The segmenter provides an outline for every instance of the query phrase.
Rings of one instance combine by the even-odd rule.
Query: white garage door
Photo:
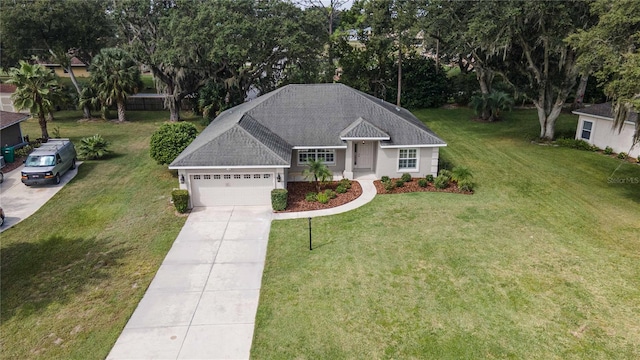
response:
[[[195,174],[190,176],[193,206],[237,205],[271,205],[270,195],[271,191],[274,187],[274,173],[256,173],[236,173],[214,174]]]

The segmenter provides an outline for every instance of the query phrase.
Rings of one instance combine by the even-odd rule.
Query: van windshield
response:
[[[51,155],[40,156],[34,155],[30,155],[25,162],[25,166],[28,167],[37,167],[54,166],[55,164],[55,156]]]

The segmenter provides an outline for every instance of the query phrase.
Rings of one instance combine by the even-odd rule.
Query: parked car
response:
[[[60,183],[61,176],[69,170],[75,168],[77,155],[73,143],[67,139],[49,139],[49,141],[43,144],[32,152],[25,161],[25,165],[21,173],[21,180],[26,186],[56,183]]]

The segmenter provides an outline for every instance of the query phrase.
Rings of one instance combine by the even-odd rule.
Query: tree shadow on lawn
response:
[[[110,276],[110,268],[119,265],[119,259],[124,256],[125,249],[112,249],[108,241],[99,241],[94,238],[85,239],[79,238],[75,239],[54,235],[42,241],[13,243],[1,249],[1,275],[0,322],[4,322],[15,316],[25,318],[46,308],[49,304],[66,302],[75,295],[97,286]]]

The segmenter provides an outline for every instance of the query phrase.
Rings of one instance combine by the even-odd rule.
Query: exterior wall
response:
[[[612,148],[616,153],[625,152],[634,157],[640,156],[640,145],[637,145],[630,151],[633,135],[635,131],[635,124],[629,122],[625,122],[623,129],[619,134],[618,130],[613,128],[613,121],[611,120],[596,118],[584,115],[580,115],[578,125],[576,131],[576,139],[582,139],[582,133],[584,120],[593,122],[590,140],[583,139],[589,143],[603,149],[608,146]]]
[[[90,74],[87,70],[86,66],[73,66],[72,68],[74,76],[77,77],[87,78],[91,75]],[[58,77],[63,77],[67,78],[70,77],[69,73],[65,72],[65,70],[60,66],[46,66],[50,69],[53,70]]]
[[[383,176],[388,176],[392,178],[398,178],[405,172],[410,174],[415,178],[424,177],[429,174],[436,176],[438,169],[438,163],[439,149],[436,147],[427,148],[423,147],[421,148],[417,148],[418,166],[418,170],[398,170],[398,166],[399,148],[378,148],[377,154],[376,169],[375,173],[377,178],[381,178]]]
[[[4,93],[0,93],[0,110],[10,112],[16,112],[28,114],[30,110],[24,110],[18,111],[14,108],[13,103],[11,97],[12,93],[6,93],[2,92]]]
[[[298,165],[298,150],[293,150],[291,160],[291,166],[288,170],[287,175],[287,181],[306,181],[302,175],[303,171],[306,169],[306,165]],[[343,172],[345,169],[345,163],[346,149],[335,149],[335,165],[326,165],[333,173],[334,180],[339,180],[343,177]]]
[[[22,144],[23,140],[20,125],[19,123],[10,126],[0,131],[0,141],[1,141],[0,145],[3,147],[8,146],[12,146]]]

